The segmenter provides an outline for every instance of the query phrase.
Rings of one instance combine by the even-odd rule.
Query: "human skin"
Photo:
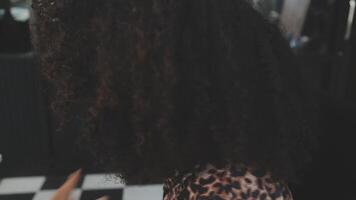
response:
[[[79,169],[71,174],[62,186],[58,189],[54,195],[51,200],[70,200],[70,195],[74,188],[75,188],[79,181],[81,176],[81,169]],[[106,196],[105,196],[98,199],[96,200],[107,200],[110,199]]]

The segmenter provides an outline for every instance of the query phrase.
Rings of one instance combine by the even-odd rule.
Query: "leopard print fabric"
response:
[[[166,179],[163,189],[164,189],[164,195],[163,200],[293,200],[291,193],[286,183],[277,182],[273,182],[270,174],[262,171],[252,170],[242,165],[229,165],[228,167],[218,168],[208,164],[204,169],[197,165],[193,172],[182,175],[178,173],[172,178]]]

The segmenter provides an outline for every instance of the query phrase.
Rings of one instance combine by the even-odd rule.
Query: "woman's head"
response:
[[[110,164],[128,180],[139,181],[149,180],[160,181],[172,174],[175,169],[183,171],[191,169],[195,164],[234,162],[242,162],[271,170],[277,178],[291,178],[298,167],[303,165],[309,158],[309,143],[312,136],[310,123],[307,119],[309,104],[301,89],[299,72],[290,49],[275,25],[270,24],[243,0],[228,0],[220,1],[206,0],[184,1],[168,0],[93,0],[89,1],[67,0],[58,1],[48,0],[33,0],[34,16],[32,27],[35,46],[40,55],[44,72],[56,89],[52,107],[63,120],[73,116],[73,109],[81,109],[78,115],[83,121],[83,137],[87,139],[96,155],[105,163]]]

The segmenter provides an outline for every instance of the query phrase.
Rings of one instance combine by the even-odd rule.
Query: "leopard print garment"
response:
[[[198,166],[190,173],[181,176],[178,172],[173,178],[166,179],[163,189],[164,189],[164,195],[163,200],[293,200],[290,190],[288,188],[287,184],[279,182],[273,182],[269,173],[253,170],[242,165],[229,165],[223,168],[217,168],[212,165],[208,165],[203,168]]]

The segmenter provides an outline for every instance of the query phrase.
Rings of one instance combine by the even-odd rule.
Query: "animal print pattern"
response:
[[[164,186],[164,195],[163,200],[293,200],[292,195],[286,183],[274,182],[271,177],[270,173],[251,169],[243,165],[229,165],[223,168],[218,168],[208,164],[204,169],[198,166],[190,173],[183,175],[177,173],[174,177],[166,179]]]

